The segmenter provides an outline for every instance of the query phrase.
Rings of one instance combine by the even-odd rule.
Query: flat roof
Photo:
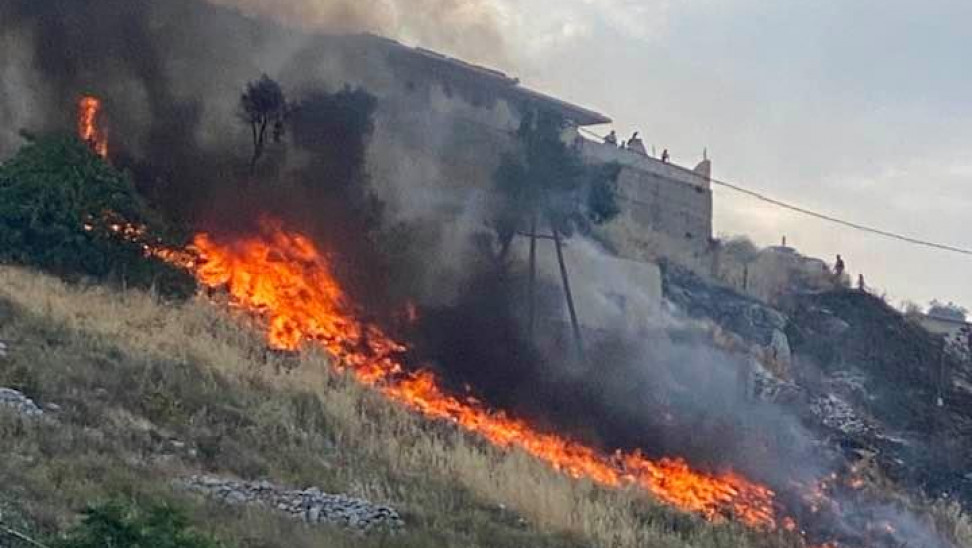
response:
[[[518,78],[513,78],[498,70],[471,63],[424,48],[411,47],[394,40],[371,34],[366,35],[378,40],[400,53],[450,69],[462,72],[465,76],[481,80],[484,85],[494,86],[500,95],[505,95],[511,99],[558,112],[568,120],[580,126],[596,125],[611,123],[612,119],[605,115],[590,109],[573,104],[523,86]]]
[[[972,323],[966,320],[960,320],[956,318],[942,316],[938,315],[928,314],[923,314],[924,318],[937,321],[959,325],[968,326],[972,327]]]

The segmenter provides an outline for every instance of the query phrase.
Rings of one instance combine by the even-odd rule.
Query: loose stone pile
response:
[[[810,411],[819,418],[824,425],[852,436],[862,436],[874,433],[874,428],[864,419],[858,416],[853,407],[841,398],[833,394],[828,394],[817,398],[810,403]]]
[[[328,524],[342,527],[362,533],[378,530],[393,531],[401,528],[404,524],[399,515],[394,509],[344,495],[329,495],[315,488],[303,490],[287,490],[266,482],[241,482],[206,476],[194,476],[180,483],[186,488],[230,505],[254,504],[285,513],[311,524]]]
[[[0,388],[0,408],[12,409],[16,413],[26,417],[38,417],[44,414],[41,408],[37,406],[35,402],[20,392],[9,388]]]

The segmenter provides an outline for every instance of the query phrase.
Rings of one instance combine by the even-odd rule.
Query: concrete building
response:
[[[481,211],[503,155],[516,146],[516,133],[523,115],[540,110],[558,113],[571,127],[564,135],[590,164],[614,163],[622,167],[618,181],[621,215],[597,232],[596,239],[616,256],[573,240],[565,251],[583,324],[591,330],[621,321],[640,330],[661,306],[661,276],[655,261],[664,257],[705,263],[712,235],[711,163],[706,160],[691,170],[644,154],[581,136],[581,128],[610,124],[610,117],[532,90],[508,75],[419,48],[412,48],[390,40],[367,35],[342,40],[340,58],[345,70],[380,99],[368,164],[369,175],[389,214],[403,222],[432,224],[441,252],[427,262],[432,275],[421,277],[441,282],[430,295],[442,296],[442,286],[462,287],[461,280],[449,279],[463,270],[452,266],[470,253],[467,247],[475,231],[485,229],[481,221],[476,226],[477,211]],[[539,263],[542,281],[549,287],[559,287],[560,278],[552,248],[545,251]]]
[[[622,211],[618,218],[603,230],[603,236],[619,255],[633,260],[654,260],[666,258],[687,262],[692,266],[701,266],[709,261],[713,231],[713,196],[711,186],[711,161],[705,159],[692,169],[669,163],[639,152],[584,138],[578,133],[578,143],[584,158],[593,163],[615,163],[622,166],[618,181],[618,190]]]
[[[508,75],[423,49],[410,48],[394,41],[372,37],[361,37],[386,55],[398,83],[383,92],[379,128],[393,128],[395,147],[404,148],[416,167],[415,185],[430,187],[430,198],[448,208],[447,201],[455,201],[454,207],[464,208],[469,202],[468,191],[482,191],[492,184],[492,175],[503,153],[511,148],[522,114],[536,109],[558,113],[574,127],[567,138],[575,142],[584,158],[593,163],[616,163],[622,167],[618,183],[622,214],[599,235],[623,258],[652,261],[660,256],[685,255],[702,257],[709,250],[713,229],[713,207],[710,177],[712,165],[705,159],[691,170],[638,152],[584,137],[580,129],[611,123],[610,117],[530,89]],[[401,178],[401,162],[383,162]],[[383,174],[382,162],[376,160],[379,175]]]
[[[954,318],[927,314],[923,314],[917,317],[919,324],[931,333],[942,336],[951,343],[961,347],[969,347],[972,342],[972,323]]]

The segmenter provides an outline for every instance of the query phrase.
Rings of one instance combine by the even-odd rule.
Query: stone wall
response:
[[[584,157],[590,162],[603,163],[613,162],[622,166],[618,181],[621,213],[611,224],[603,229],[602,236],[621,256],[636,260],[671,259],[703,272],[710,270],[710,250],[713,228],[713,198],[710,179],[711,163],[705,160],[692,170],[611,145],[591,141],[580,138],[577,143]]]

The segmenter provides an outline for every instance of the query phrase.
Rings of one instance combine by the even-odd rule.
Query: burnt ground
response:
[[[972,365],[944,351],[944,340],[924,330],[876,296],[852,290],[788,295],[775,309],[723,286],[712,285],[677,267],[664,265],[664,296],[689,317],[711,322],[741,338],[746,344],[765,347],[775,329],[784,331],[792,353],[791,382],[785,383],[786,397],[774,400],[797,416],[811,432],[853,462],[862,452],[873,455],[882,475],[910,491],[935,498],[955,498],[972,505]],[[945,405],[938,406],[939,395]]]
[[[945,352],[943,339],[931,334],[873,295],[856,291],[835,292],[792,296],[785,307],[790,319],[786,330],[795,358],[794,373],[797,383],[811,391],[833,390],[835,384],[827,379],[853,379],[851,390],[842,391],[859,415],[866,418],[874,426],[851,434],[843,433],[842,445],[878,450],[878,463],[890,478],[907,486],[920,488],[932,497],[947,494],[972,503],[972,450],[972,392],[967,388],[972,377],[972,366]],[[937,406],[940,394],[945,405]]]

